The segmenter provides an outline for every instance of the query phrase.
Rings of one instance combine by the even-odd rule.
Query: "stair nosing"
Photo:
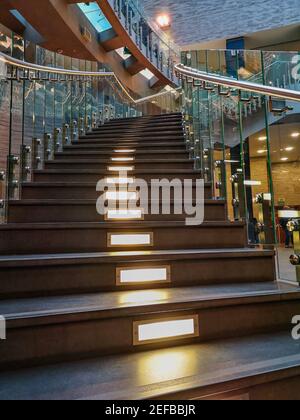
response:
[[[120,317],[142,317],[147,315],[151,315],[155,318],[162,318],[178,312],[182,313],[214,308],[218,307],[222,307],[279,302],[295,300],[300,300],[300,288],[291,288],[287,290],[265,290],[241,292],[231,292],[223,295],[198,297],[194,295],[190,298],[185,297],[181,300],[174,299],[173,301],[155,301],[126,303],[122,305],[114,305],[101,306],[93,305],[85,306],[81,304],[69,308],[65,306],[63,309],[36,310],[32,311],[6,313],[1,307],[11,301],[0,301],[0,311],[6,320],[8,329],[15,328],[22,328],[34,325],[48,325],[54,323],[63,323],[87,321],[90,319],[112,319]],[[57,297],[51,298],[35,298],[19,299],[18,301],[40,300],[43,304],[48,300],[53,300]],[[105,297],[108,294],[122,294],[119,292],[93,293],[92,295]],[[201,289],[201,287],[192,286],[184,288],[177,288],[178,291],[185,289]],[[91,294],[82,294],[75,297],[91,296]],[[65,299],[68,295],[59,296],[60,300]],[[261,283],[260,286],[269,285],[273,283]],[[17,300],[13,300],[14,307]],[[160,293],[164,290],[160,288]],[[127,291],[123,294],[131,293]],[[231,285],[226,285],[227,288]]]
[[[124,262],[133,262],[153,261],[184,260],[195,259],[199,260],[214,259],[248,258],[271,257],[275,256],[275,250],[252,249],[246,248],[238,248],[240,249],[194,250],[172,250],[168,251],[164,250],[152,251],[146,253],[139,251],[129,251],[82,253],[56,254],[34,254],[24,255],[0,256],[0,267],[5,267],[28,266],[40,264],[44,266],[47,265],[68,265],[71,263],[77,265],[84,263],[87,264],[102,263],[106,264]]]

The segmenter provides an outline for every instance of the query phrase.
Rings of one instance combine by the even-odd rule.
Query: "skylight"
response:
[[[86,3],[79,3],[78,5],[80,9],[81,9],[88,19],[99,33],[109,29],[111,28],[111,26],[109,22],[104,15],[99,6],[96,2],[89,2],[88,4]]]

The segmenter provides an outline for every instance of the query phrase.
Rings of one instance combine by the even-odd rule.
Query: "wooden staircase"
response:
[[[262,397],[286,398],[295,395],[295,383],[299,390],[300,358],[300,343],[291,339],[291,318],[299,313],[300,289],[275,281],[275,251],[246,248],[246,225],[241,222],[228,222],[226,214],[226,202],[212,199],[211,185],[205,185],[205,222],[199,226],[186,226],[185,215],[145,215],[139,220],[107,220],[96,212],[96,183],[103,177],[119,177],[118,166],[133,166],[128,176],[144,179],[191,179],[194,183],[200,177],[185,147],[181,114],[170,114],[112,121],[94,130],[56,154],[53,161],[45,162],[45,169],[34,171],[32,181],[23,184],[21,200],[9,202],[8,224],[0,226],[0,312],[7,320],[7,341],[0,341],[0,399],[81,399],[204,398],[246,395],[254,399]],[[130,158],[130,161],[116,161],[111,158]]]

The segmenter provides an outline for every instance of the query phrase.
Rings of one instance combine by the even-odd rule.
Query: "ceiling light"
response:
[[[263,184],[261,183],[263,182],[259,181],[245,180],[244,183],[245,186],[260,186]]]
[[[166,29],[170,28],[171,24],[170,17],[166,14],[162,14],[158,16],[156,20],[158,24],[161,29]]]
[[[261,136],[257,139],[260,141],[266,141],[267,140],[267,136]]]
[[[299,132],[295,132],[291,134],[291,137],[294,138],[298,138],[300,135],[300,133]]]
[[[262,154],[267,153],[267,150],[258,150],[257,152],[258,154]]]
[[[287,147],[286,149],[285,147],[285,151],[289,152],[295,149],[293,148],[295,147]]]
[[[287,161],[290,159],[287,157],[283,157],[282,156],[281,161]]]

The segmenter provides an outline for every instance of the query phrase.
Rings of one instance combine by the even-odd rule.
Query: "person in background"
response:
[[[287,217],[283,217],[279,219],[279,223],[281,227],[284,231],[285,235],[285,248],[291,248],[293,247],[292,242],[292,234],[288,229],[287,224],[288,226],[288,223],[291,219]],[[282,209],[285,211],[287,211],[292,210],[287,206],[286,206]]]

